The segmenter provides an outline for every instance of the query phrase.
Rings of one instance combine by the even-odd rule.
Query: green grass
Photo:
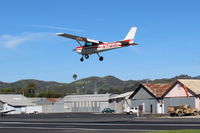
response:
[[[147,132],[150,133],[200,133],[200,130],[198,129],[189,129],[185,130],[173,130],[161,131]]]

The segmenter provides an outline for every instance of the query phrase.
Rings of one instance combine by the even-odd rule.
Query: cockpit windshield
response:
[[[84,46],[92,46],[92,42],[85,42]]]

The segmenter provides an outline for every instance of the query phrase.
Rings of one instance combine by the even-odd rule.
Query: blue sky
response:
[[[20,0],[16,1],[10,0],[1,0],[0,9],[0,77],[0,81],[8,82],[12,82],[23,79],[35,79],[48,81],[69,82],[73,81],[72,76],[75,72],[78,76],[78,79],[93,76],[103,76],[112,75],[124,80],[166,78],[172,77],[181,74],[187,74],[192,76],[196,76],[200,75],[200,24],[200,7],[199,9],[200,1],[196,0],[118,0],[46,0]],[[135,38],[135,42],[141,44],[134,47],[129,47],[101,53],[104,58],[103,62],[99,61],[97,55],[92,55],[88,61],[80,62],[79,60],[81,56],[71,51],[77,46],[76,41],[54,35],[61,32],[87,37],[93,39],[105,41],[115,41],[123,39],[126,35],[130,27],[137,26],[138,28]]]

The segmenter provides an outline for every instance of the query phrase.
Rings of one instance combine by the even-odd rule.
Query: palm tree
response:
[[[77,78],[77,74],[73,74],[73,76],[72,76],[75,81]]]
[[[35,96],[35,92],[37,87],[37,85],[33,83],[29,83],[26,88],[26,92],[27,91],[25,95],[27,96],[34,97]]]

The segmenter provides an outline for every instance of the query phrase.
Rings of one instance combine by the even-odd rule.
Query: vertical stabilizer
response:
[[[124,40],[128,40],[133,41],[134,39],[137,28],[138,27],[131,27],[131,28],[128,33],[124,39]]]

